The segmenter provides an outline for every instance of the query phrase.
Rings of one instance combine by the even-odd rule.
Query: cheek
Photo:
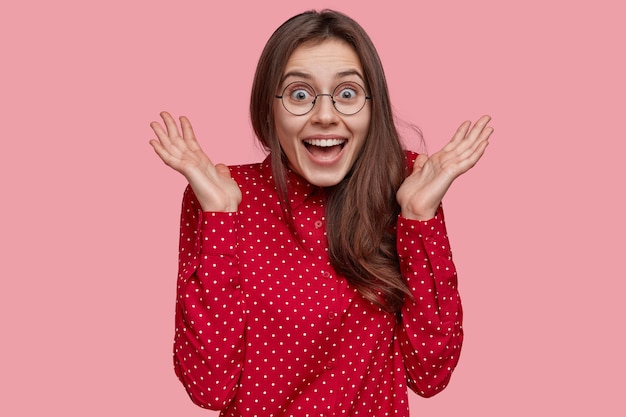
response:
[[[274,112],[274,122],[275,128],[280,137],[282,136],[282,132],[286,131],[287,121],[284,115],[284,110],[278,99],[276,104],[275,102],[273,110]]]
[[[302,121],[294,117],[285,116],[280,113],[275,117],[275,122],[276,132],[278,136],[279,141],[283,147],[293,147],[295,142],[298,140],[298,136],[303,127]]]
[[[363,136],[365,137],[369,134],[370,121],[368,117],[362,124],[360,127],[360,131]]]
[[[354,131],[355,135],[359,137],[360,140],[364,142],[369,133],[370,125],[370,113],[368,112],[362,115],[364,116],[356,122],[354,126]]]

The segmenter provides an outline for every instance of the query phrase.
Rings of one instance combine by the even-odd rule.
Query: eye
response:
[[[354,101],[359,99],[359,96],[364,95],[363,89],[357,84],[351,83],[341,83],[335,90],[334,99],[341,102],[349,102]]]
[[[311,96],[306,90],[302,89],[297,89],[299,90],[295,90],[290,94],[291,98],[297,101],[304,101],[309,97]]]
[[[302,83],[293,83],[288,85],[285,92],[289,99],[294,102],[309,102],[316,96],[312,88],[306,84]]]
[[[343,88],[339,93],[339,97],[343,99],[352,99],[352,98],[356,97],[357,94],[355,90],[350,88]]]

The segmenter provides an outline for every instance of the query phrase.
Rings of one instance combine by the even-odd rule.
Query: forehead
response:
[[[361,77],[364,75],[359,57],[356,52],[350,45],[343,41],[335,39],[329,39],[321,42],[311,42],[305,43],[296,48],[287,61],[283,74],[283,80],[291,76],[295,76],[321,80],[330,79],[335,80],[349,75],[356,74]]]

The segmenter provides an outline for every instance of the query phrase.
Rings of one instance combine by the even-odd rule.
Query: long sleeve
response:
[[[238,281],[239,277],[236,242],[236,213],[203,213],[192,191],[188,186],[184,195],[181,216],[179,266],[175,322],[174,361],[176,374],[183,384],[193,402],[202,407],[213,409],[223,409],[234,397],[243,365],[245,317],[244,304]]]
[[[426,397],[434,395],[445,388],[458,361],[463,338],[462,323],[462,308],[457,286],[457,275],[451,252],[444,221],[443,212],[441,207],[434,218],[427,221],[410,220],[400,217],[398,223],[397,247],[402,273],[414,298],[406,300],[401,312],[401,322],[398,327],[397,335],[408,376],[408,386],[420,395]]]

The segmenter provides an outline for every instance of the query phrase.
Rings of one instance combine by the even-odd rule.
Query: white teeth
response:
[[[346,141],[342,139],[307,139],[309,140],[305,140],[305,143],[315,146],[322,147],[328,147],[335,146],[343,144]]]

